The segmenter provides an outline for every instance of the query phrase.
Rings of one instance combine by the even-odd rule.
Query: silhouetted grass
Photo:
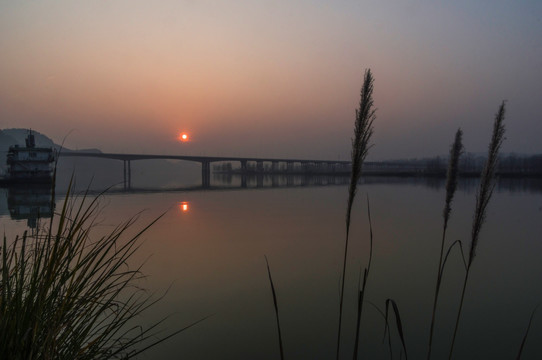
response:
[[[135,226],[136,217],[131,218],[117,226],[109,233],[97,239],[91,238],[91,231],[96,223],[98,212],[98,196],[90,201],[86,195],[76,199],[69,192],[60,213],[53,215],[47,229],[40,228],[35,234],[18,236],[10,244],[4,235],[1,249],[0,270],[0,359],[128,359],[195,324],[188,326],[156,341],[157,327],[163,320],[159,321],[145,329],[134,322],[136,318],[160,299],[139,288],[137,284],[142,277],[141,267],[131,269],[127,262],[139,248],[141,235],[160,218],[153,221],[129,237],[126,233]]]
[[[360,339],[361,323],[361,319],[363,311],[364,298],[365,298],[367,282],[371,267],[372,262],[373,246],[373,232],[371,216],[369,197],[367,195],[367,205],[369,228],[370,243],[369,248],[369,257],[367,266],[363,272],[363,279],[361,287],[358,291],[358,300],[356,328],[354,351],[353,359],[357,359],[358,357]]]
[[[480,186],[477,195],[472,229],[471,234],[471,241],[467,266],[464,279],[460,303],[453,335],[449,355],[450,360],[452,357],[457,333],[459,325],[464,302],[464,298],[471,268],[476,254],[476,249],[483,224],[485,220],[487,207],[491,198],[496,183],[495,179],[499,150],[504,139],[505,128],[503,123],[505,114],[505,103],[503,100],[495,117],[492,135],[488,151],[488,157],[481,177]]]
[[[504,130],[505,102],[502,102],[495,117],[492,135],[489,146],[487,162],[482,174],[474,214],[468,258],[464,256],[462,243],[459,239],[455,241],[445,250],[446,233],[452,209],[452,203],[457,186],[458,170],[459,159],[463,149],[462,142],[462,132],[459,128],[456,133],[454,142],[450,150],[450,156],[447,177],[445,203],[443,213],[443,226],[438,268],[433,303],[427,359],[430,359],[431,355],[433,337],[437,305],[445,266],[452,249],[458,245],[465,267],[465,274],[458,313],[450,348],[449,358],[451,359],[458,330],[467,285],[471,268],[474,260],[482,226],[485,220],[487,208],[496,183],[495,176],[500,148],[504,139]],[[341,320],[344,289],[346,262],[348,251],[348,240],[351,210],[356,191],[356,187],[361,171],[361,167],[367,149],[357,150],[358,144],[367,144],[372,132],[371,126],[374,112],[369,111],[371,119],[366,127],[356,125],[355,134],[360,141],[353,141],[353,167],[347,207],[345,252],[343,264],[343,272],[341,288],[340,311],[337,352],[337,359],[339,358],[340,348]],[[359,350],[359,337],[362,311],[372,256],[372,245],[373,241],[372,228],[370,217],[370,209],[368,209],[370,230],[370,249],[368,266],[363,270],[363,278],[361,287],[358,291],[357,308],[356,335],[354,353],[354,359],[357,359]],[[397,303],[390,298],[386,302],[386,330],[388,326],[388,312],[391,303],[396,316],[397,327],[403,350],[406,356],[406,344]],[[520,357],[529,331],[533,315],[531,317],[517,357]],[[364,84],[363,89],[373,89]],[[362,100],[370,97],[362,96]],[[370,75],[368,80],[372,82]],[[372,99],[369,102],[372,107]]]
[[[398,306],[396,302],[392,299],[387,299],[385,302],[385,317],[386,319],[385,332],[389,325],[388,316],[389,318],[389,308],[391,304],[395,317],[396,321],[396,325],[400,340],[401,340],[402,349],[405,355],[405,359],[408,360],[408,356],[402,323]],[[390,351],[390,358],[393,358],[391,343],[391,336],[389,335],[390,339],[390,343],[389,347]]]
[[[462,140],[462,132],[459,128],[456,133],[454,142],[450,150],[450,155],[449,164],[447,172],[446,193],[444,210],[443,211],[443,229],[441,242],[440,253],[437,275],[433,304],[430,331],[427,360],[429,360],[431,356],[433,335],[434,329],[436,311],[439,293],[442,280],[443,263],[444,257],[443,259],[447,227],[452,208],[451,205],[457,187],[457,183],[459,166],[459,159],[463,149]]]
[[[476,198],[476,204],[471,231],[469,253],[466,259],[462,240],[455,240],[446,248],[446,235],[452,211],[452,204],[457,187],[459,168],[459,159],[463,151],[462,138],[463,132],[458,128],[451,148],[447,176],[441,242],[432,310],[427,359],[431,358],[437,307],[446,265],[453,249],[458,248],[464,267],[465,273],[458,312],[450,348],[449,359],[452,357],[459,326],[468,280],[476,254],[476,250],[489,203],[496,184],[495,176],[500,148],[504,139],[505,102],[502,102],[494,120],[493,130],[488,152],[488,157],[481,178]],[[341,347],[341,335],[347,261],[352,209],[364,161],[367,155],[373,130],[372,126],[375,118],[372,96],[374,80],[371,71],[366,70],[361,91],[360,107],[356,112],[356,118],[352,148],[352,170],[348,192],[346,219],[346,232],[340,291],[339,316],[337,336],[336,358],[340,359]],[[393,358],[392,345],[389,322],[390,307],[395,316],[395,323],[401,346],[400,358],[408,358],[406,339],[398,305],[393,299],[388,298],[385,302],[385,312],[366,299],[367,285],[373,258],[373,230],[369,200],[367,196],[370,243],[367,267],[360,267],[357,294],[357,305],[355,339],[353,357],[356,360],[359,355],[363,308],[365,301],[374,306],[382,316],[385,324],[384,339],[387,333],[390,357]],[[283,358],[283,351],[277,299],[269,265],[266,257],[267,269],[274,302],[281,358]],[[518,352],[517,359],[520,359],[528,336],[536,309],[532,313]]]
[[[284,359],[283,343],[282,340],[281,329],[279,315],[278,303],[275,289],[274,284],[272,278],[271,272],[267,257],[265,256],[266,263],[269,280],[272,292],[273,301],[274,305],[276,319],[279,344],[280,354],[282,360]]]
[[[359,109],[356,110],[356,118],[354,130],[354,137],[352,140],[352,168],[348,195],[346,217],[346,230],[344,256],[341,283],[341,287],[339,307],[339,317],[336,356],[339,360],[343,308],[344,298],[344,289],[348,250],[350,223],[351,225],[351,213],[353,204],[357,189],[357,185],[361,175],[363,163],[370,147],[370,140],[373,133],[373,129],[372,125],[376,116],[372,96],[374,85],[374,81],[370,69],[365,71],[363,84],[361,89]]]
[[[539,305],[538,304],[532,312],[524,335],[519,349],[518,354],[516,357],[516,360],[520,360],[523,353],[523,351],[527,338],[529,334],[533,319],[537,309],[538,309]]]

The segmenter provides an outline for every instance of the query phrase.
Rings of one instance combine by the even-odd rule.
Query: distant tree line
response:
[[[509,154],[504,154],[500,156],[496,173],[514,175],[542,175],[542,154],[532,155],[519,155],[513,153]],[[486,161],[486,158],[472,153],[464,153],[460,159],[459,164],[459,172],[465,174],[477,174],[481,172]],[[427,172],[445,172],[447,168],[448,159],[445,157],[437,157],[421,160],[422,163],[425,162],[425,168]],[[415,163],[419,160],[413,160]]]

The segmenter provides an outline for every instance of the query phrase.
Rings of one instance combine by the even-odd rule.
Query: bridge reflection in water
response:
[[[106,193],[111,194],[142,193],[179,192],[218,191],[241,190],[248,190],[280,188],[318,187],[348,185],[349,181],[348,177],[341,176],[289,175],[271,175],[253,174],[249,175],[233,174],[213,174],[212,184],[206,186],[200,185],[190,185],[178,186],[166,185],[163,187],[132,187],[127,189],[116,187],[109,188]],[[95,188],[86,191],[90,194],[100,194],[104,190],[100,188]],[[181,210],[183,205],[189,208],[189,204],[178,203]]]
[[[349,177],[343,176],[319,175],[312,174],[300,175],[231,174],[219,173],[213,175],[213,186],[194,186],[155,188],[131,188],[128,193],[150,193],[173,192],[245,190],[255,190],[259,189],[338,186],[346,186],[349,182]],[[40,219],[51,218],[55,209],[55,202],[52,198],[51,185],[39,184],[32,185],[26,184],[22,186],[13,186],[0,190],[6,194],[0,198],[0,216],[9,215],[12,220],[27,220],[27,226],[32,229],[36,228]],[[404,185],[429,187],[437,191],[442,191],[446,182],[445,178],[429,177],[376,177],[366,176],[361,179],[362,184],[371,185],[400,184]],[[517,192],[542,193],[542,178],[528,178],[524,179],[512,178],[500,178],[497,183],[496,191],[511,193]],[[473,192],[478,187],[479,178],[461,178],[458,184],[459,189],[466,192]],[[191,203],[182,200],[178,205],[180,211],[186,213],[190,212]],[[127,190],[111,188],[105,193],[110,194],[126,194]],[[97,190],[88,190],[89,194],[98,194],[103,193],[103,189]],[[64,191],[57,191],[58,194]]]
[[[312,174],[282,175],[278,174],[246,173],[215,173],[213,176],[213,183],[220,184],[228,187],[245,189],[250,188],[267,188],[290,187],[318,186],[341,185],[345,185],[349,183],[349,177],[323,174]]]

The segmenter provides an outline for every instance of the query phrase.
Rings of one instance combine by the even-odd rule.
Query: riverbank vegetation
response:
[[[47,226],[39,228],[31,234],[26,232],[9,242],[4,234],[0,252],[0,359],[129,359],[193,325],[173,332],[166,336],[157,336],[162,319],[145,328],[138,324],[137,317],[159,301],[161,297],[150,294],[137,285],[144,276],[141,271],[141,266],[133,268],[128,265],[129,259],[139,249],[141,236],[158,218],[135,232],[137,216],[130,218],[117,226],[107,234],[94,239],[92,232],[98,221],[100,196],[89,198],[85,195],[77,197],[68,193],[60,212],[52,216]]]

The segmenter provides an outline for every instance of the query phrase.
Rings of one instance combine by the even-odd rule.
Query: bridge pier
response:
[[[131,189],[131,161],[129,160],[123,160],[124,165],[123,176],[123,181],[124,189],[125,191]]]
[[[203,161],[201,162],[202,170],[201,168],[202,174],[202,187],[206,188],[210,187],[210,162],[208,161]]]
[[[241,187],[243,188],[247,188],[247,175],[246,173],[242,173],[241,176]]]
[[[244,173],[246,173],[247,169],[247,160],[242,160],[240,161],[241,165],[241,171]]]

